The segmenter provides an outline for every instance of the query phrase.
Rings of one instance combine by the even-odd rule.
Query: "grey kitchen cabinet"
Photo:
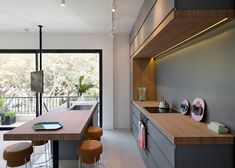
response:
[[[131,104],[131,114],[135,115],[136,119],[139,120],[140,120],[140,116],[141,112],[135,105]]]
[[[160,162],[164,162],[166,164],[158,164],[163,166],[166,168],[170,168],[170,165],[174,167],[175,155],[174,150],[175,152],[175,145],[170,142],[161,132],[159,129],[154,126],[152,122],[149,121],[148,124],[149,135],[148,140],[148,145],[149,149],[153,155],[155,160]],[[160,160],[158,155],[162,156]],[[167,161],[162,161],[165,160]],[[169,166],[169,162],[170,164]]]
[[[148,118],[145,122],[147,129],[147,147],[145,150],[141,149],[140,150],[142,157],[145,162],[147,168],[207,168],[211,168],[209,167],[218,168],[224,167],[229,168],[234,168],[234,145],[232,144],[176,144],[169,140],[165,133],[158,128],[159,127]],[[134,105],[136,104],[131,104],[131,125],[132,133],[138,145],[138,120],[141,120],[143,114],[146,118],[150,116],[146,114]],[[164,115],[163,113],[158,115]]]
[[[131,127],[132,133],[136,142],[138,146],[139,147],[138,138],[138,121],[142,120],[141,119],[141,116],[142,114],[140,110],[138,109],[133,105],[131,105]],[[149,154],[148,148],[144,149],[139,148],[139,149],[142,157],[146,165],[148,164],[148,152]]]
[[[234,154],[234,148],[232,144],[172,144],[164,134],[150,121],[148,123],[148,149],[153,158],[156,162],[160,168],[189,168],[187,167],[194,168],[210,168],[208,167],[219,168],[223,167],[230,168],[234,168],[233,158]]]
[[[167,168],[171,168],[173,167],[168,159],[160,149],[159,147],[154,141],[151,136],[148,135],[148,148],[153,160],[159,165],[157,166]],[[172,152],[174,152],[173,150]]]
[[[160,168],[156,162],[153,158],[152,154],[150,153],[149,152],[147,163],[148,161],[147,166],[149,168]]]

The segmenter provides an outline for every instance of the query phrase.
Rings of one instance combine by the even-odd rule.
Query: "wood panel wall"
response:
[[[133,81],[132,86],[132,90],[133,100],[139,100],[138,87],[147,87],[147,96],[146,96],[148,101],[152,100],[156,100],[156,89],[155,80],[156,76],[155,75],[156,73],[155,68],[156,70],[156,65],[154,60],[150,58],[132,58],[132,77]]]

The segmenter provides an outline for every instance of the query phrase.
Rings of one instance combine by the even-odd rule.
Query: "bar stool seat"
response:
[[[48,143],[48,141],[31,141],[33,146],[39,146],[44,145]]]
[[[94,140],[96,140],[100,141],[101,137],[103,134],[103,129],[99,127],[91,127],[93,126],[89,127],[88,128],[85,135],[87,139]]]
[[[31,143],[25,142],[22,142],[18,143],[11,145],[6,148],[5,149],[3,155],[4,160],[8,161],[7,162],[7,166],[12,167],[23,166],[21,165],[27,164],[30,160],[30,156],[33,152],[33,147]]]
[[[80,163],[88,164],[92,164],[98,162],[100,159],[100,155],[102,154],[103,150],[102,144],[99,141],[95,140],[85,140],[80,146],[77,151],[80,158],[79,159],[79,163],[82,162]]]

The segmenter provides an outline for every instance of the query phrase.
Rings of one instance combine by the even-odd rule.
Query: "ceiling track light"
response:
[[[65,0],[61,0],[60,6],[65,7],[66,5],[66,4]]]
[[[112,10],[111,17],[112,17],[111,20],[111,24],[109,28],[111,32],[109,35],[110,38],[114,38],[115,36],[114,31],[116,28],[114,24],[114,17],[115,13],[114,13],[116,10],[115,0],[113,0],[112,2],[112,6],[111,10],[112,8],[111,12]]]
[[[109,28],[110,28],[110,31],[112,31],[116,29],[117,28],[113,25],[115,24],[111,24]]]
[[[113,0],[112,5],[111,11],[114,13],[115,11],[116,13],[116,7],[115,0]]]
[[[115,7],[114,3],[111,9],[112,12],[116,12],[116,5]]]
[[[113,32],[109,34],[110,39],[111,38],[114,38],[115,37],[113,33]]]

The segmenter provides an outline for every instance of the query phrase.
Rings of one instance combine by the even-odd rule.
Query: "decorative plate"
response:
[[[63,127],[63,125],[62,125],[58,122],[41,122],[33,124],[33,128],[37,131],[44,131],[51,130],[55,130],[59,129]]]
[[[201,98],[195,98],[192,105],[191,115],[193,119],[197,121],[201,121],[203,119],[205,107],[205,103],[203,99]]]
[[[180,105],[180,110],[181,114],[182,114],[186,115],[189,109],[189,101],[186,99],[182,101]]]

